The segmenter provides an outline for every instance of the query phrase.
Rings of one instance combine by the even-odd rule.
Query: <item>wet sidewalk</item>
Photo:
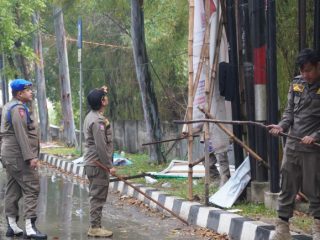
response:
[[[44,167],[40,169],[41,176],[40,180],[41,186],[41,190],[38,207],[38,216],[37,225],[40,230],[48,235],[48,239],[57,240],[72,240],[95,239],[87,237],[88,223],[88,213],[89,209],[87,188],[85,184],[72,176],[59,173],[53,169]],[[171,217],[162,216],[157,213],[151,213],[145,209],[129,204],[125,201],[119,200],[119,195],[110,191],[109,195],[103,211],[103,226],[115,232],[112,238],[98,238],[101,239],[113,239],[120,240],[124,239],[139,240],[171,239],[174,240],[202,240],[209,239],[194,234],[194,228],[185,226],[177,220]],[[2,214],[0,221],[0,239],[12,239],[5,237],[6,226],[5,217],[3,213],[4,201],[3,202],[6,178],[5,170],[0,169],[0,210]],[[19,227],[24,228],[23,221],[20,220]]]

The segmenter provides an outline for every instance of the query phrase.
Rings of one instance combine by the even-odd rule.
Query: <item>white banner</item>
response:
[[[203,0],[195,0],[194,26],[193,59],[194,81],[196,77],[204,38],[205,36],[206,18]],[[218,71],[214,80],[214,89],[210,112],[216,119],[223,120],[231,120],[231,103],[225,100],[221,95],[220,97]],[[220,2],[211,0],[210,4],[211,16],[210,20],[211,24],[210,31],[210,67],[212,67],[215,52],[219,22],[219,18],[221,14],[220,7],[217,3]],[[194,97],[193,110],[193,119],[204,119],[204,114],[198,110],[198,106],[205,107],[206,101],[205,90],[206,66],[204,63],[200,74],[199,83]],[[211,147],[214,147],[209,151],[223,152],[227,151],[229,144],[229,137],[218,127],[214,124],[210,124],[210,131]],[[228,45],[225,30],[223,29],[219,55],[219,62],[228,62]],[[201,129],[203,124],[193,124],[194,131]],[[230,125],[227,128],[232,129]]]
[[[193,81],[194,83],[197,74],[198,66],[200,62],[201,52],[202,47],[205,33],[206,22],[206,18],[203,0],[195,0],[194,17],[194,24],[193,47]],[[194,97],[193,108],[193,119],[204,119],[204,114],[198,110],[198,106],[204,107],[206,102],[205,91],[206,65],[204,64],[201,72],[197,89]],[[193,125],[194,131],[199,131],[202,127],[203,123],[198,123]]]

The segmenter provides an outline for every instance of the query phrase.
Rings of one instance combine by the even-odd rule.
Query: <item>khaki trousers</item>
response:
[[[281,191],[279,197],[278,214],[280,217],[291,218],[293,215],[295,197],[299,190],[300,191],[305,194],[308,198],[310,202],[309,209],[311,215],[318,218],[320,217],[320,154],[317,152],[300,152],[292,150],[293,149],[286,148],[284,153],[283,160],[281,168]]]
[[[92,228],[97,228],[101,227],[102,210],[107,198],[108,193],[109,181],[109,174],[105,172],[105,171],[98,167],[92,166],[85,166],[85,172],[88,178],[89,182],[89,190],[90,212],[90,224]]]
[[[5,194],[5,212],[6,216],[10,217],[14,217],[19,216],[19,208],[18,203],[23,196],[24,219],[37,217],[36,211],[38,198],[40,190],[39,177],[37,170],[34,170],[29,167],[23,159],[19,158],[13,158],[3,157],[3,161],[6,163],[7,182]]]
[[[209,168],[210,178],[212,178],[213,179],[218,177],[221,176],[221,178],[226,179],[226,180],[230,178],[230,173],[228,157],[227,152],[223,152],[219,153],[212,153],[209,155],[210,159],[209,164]],[[215,164],[218,162],[220,167],[220,173],[218,170]]]

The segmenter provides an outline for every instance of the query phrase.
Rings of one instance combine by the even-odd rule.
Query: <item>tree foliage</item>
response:
[[[9,63],[5,69],[7,78],[11,78],[23,75],[22,74],[21,69],[17,68],[17,63],[16,58],[20,55],[24,57],[29,60],[30,64],[34,57],[32,46],[32,35],[35,30],[38,27],[33,25],[31,20],[33,14],[35,10],[41,11],[45,9],[45,0],[27,0],[23,1],[15,0],[0,0],[0,50],[5,56]]]
[[[55,3],[59,3],[64,12],[65,27],[68,38],[68,52],[73,105],[76,126],[79,126],[79,65],[77,61],[77,49],[75,40],[77,35],[77,29],[76,25],[78,17],[82,17],[83,25],[83,48],[82,57],[83,63],[84,97],[91,89],[105,84],[109,86],[109,93],[110,105],[107,113],[112,120],[127,119],[143,119],[143,114],[138,84],[136,80],[132,51],[130,31],[130,0],[97,0],[93,1],[77,0],[50,1],[46,0],[0,0],[0,49],[5,54],[7,63],[6,74],[8,79],[22,75],[16,59],[19,54],[25,56],[31,65],[34,58],[31,39],[33,31],[40,26],[43,36],[43,49],[47,90],[47,95],[54,105],[59,114],[60,106],[58,68],[55,44],[52,9]],[[146,44],[149,56],[149,63],[151,72],[155,85],[155,90],[159,103],[160,119],[169,120],[183,118],[186,106],[187,88],[187,51],[188,21],[188,2],[179,0],[149,0],[144,2]],[[288,0],[276,1],[277,13],[277,32],[278,76],[279,95],[282,110],[286,102],[286,97],[289,83],[297,71],[294,62],[298,49],[298,21],[297,2]],[[313,1],[307,1],[307,46],[312,47],[313,17]],[[41,11],[42,23],[38,26],[32,26],[31,16],[35,10]],[[61,112],[57,117],[55,123],[59,123]],[[81,100],[86,104],[85,97]],[[17,46],[17,42],[22,43]]]
[[[289,85],[293,77],[299,73],[295,65],[295,59],[298,52],[299,39],[298,24],[298,5],[297,1],[283,0],[276,2],[277,14],[277,44],[278,82],[280,103],[280,107],[283,111],[287,101],[287,93]],[[306,28],[307,38],[307,46],[312,48],[313,24],[313,1],[307,1],[307,17],[306,22],[307,30]]]

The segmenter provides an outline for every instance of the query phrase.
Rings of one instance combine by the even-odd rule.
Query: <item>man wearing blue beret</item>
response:
[[[5,104],[2,111],[1,128],[2,141],[1,150],[1,154],[2,160],[6,168],[7,178],[7,183],[5,195],[5,212],[8,224],[8,228],[6,234],[7,237],[19,236],[23,234],[23,230],[16,224],[19,218],[19,200],[23,197],[25,225],[25,237],[29,239],[47,239],[47,235],[37,230],[35,223],[37,216],[36,212],[37,202],[40,190],[39,177],[37,170],[39,149],[39,140],[37,128],[33,115],[29,110],[25,103],[31,102],[33,97],[32,88],[32,83],[23,79],[16,79],[10,83],[13,99]]]

